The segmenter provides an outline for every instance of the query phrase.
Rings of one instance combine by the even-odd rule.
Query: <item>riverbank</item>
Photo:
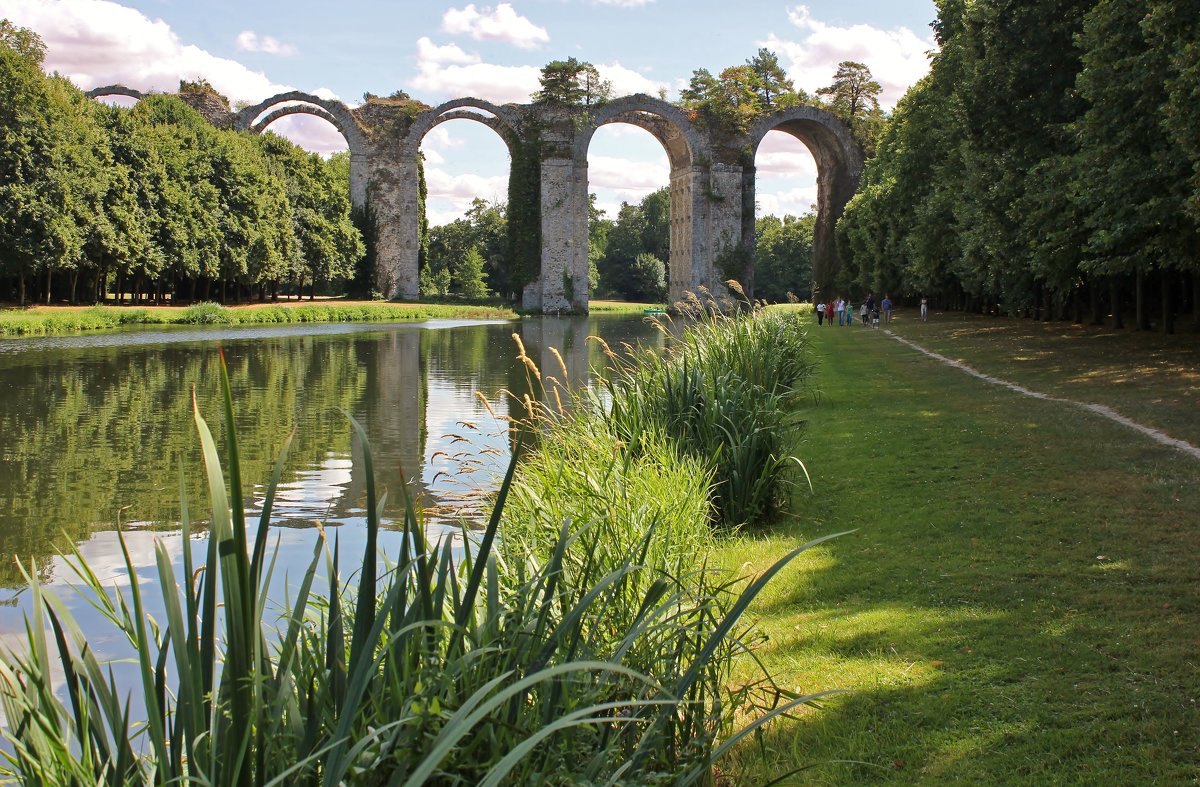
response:
[[[305,323],[422,321],[432,319],[514,319],[518,315],[508,308],[486,306],[382,302],[329,299],[307,302],[295,301],[226,307],[211,303],[204,303],[186,307],[160,306],[146,307],[112,306],[81,307],[53,306],[0,310],[0,336],[46,336],[110,330],[137,325],[233,325]]]
[[[749,784],[787,768],[814,765],[798,782],[835,784],[934,783],[1184,782],[1200,770],[1199,678],[1194,666],[1200,575],[1194,556],[1200,545],[1200,461],[1129,427],[1066,402],[1037,399],[966,373],[875,329],[814,327],[808,332],[822,361],[815,379],[820,403],[802,408],[807,428],[792,449],[806,462],[815,490],[796,492],[793,521],[780,523],[769,537],[739,539],[720,550],[722,564],[753,574],[800,541],[849,528],[859,529],[802,557],[770,586],[752,608],[770,642],[758,654],[783,687],[800,691],[840,689],[848,692],[769,730],[764,740],[774,766],[759,762],[757,745],[746,746],[734,771]],[[1001,379],[1063,399],[1101,404],[1181,439],[1194,441],[1199,380],[1196,339],[943,314],[923,325],[903,312],[891,326],[897,336]]]

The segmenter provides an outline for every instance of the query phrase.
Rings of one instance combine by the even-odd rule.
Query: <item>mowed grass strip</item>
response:
[[[1106,327],[949,313],[934,313],[929,321],[921,324],[914,309],[899,312],[890,327],[896,333],[932,351],[962,361],[987,374],[1017,382],[1037,391],[1064,398],[1107,405],[1129,418],[1200,447],[1200,333],[1190,330],[1190,321],[1180,320],[1176,335],[1128,329],[1114,330]]]
[[[802,691],[847,690],[818,710],[773,726],[758,746],[743,746],[733,774],[735,783],[757,784],[786,769],[812,765],[787,783],[1191,783],[1200,770],[1200,462],[1124,427],[1067,405],[1034,400],[965,375],[868,328],[810,330],[821,361],[816,377],[821,401],[804,409],[807,425],[793,448],[811,473],[815,492],[797,491],[793,519],[778,525],[770,536],[735,540],[722,550],[723,563],[753,574],[799,541],[855,526],[858,532],[833,541],[774,581],[753,609],[770,641],[760,653],[783,687]],[[975,364],[969,335],[943,339],[957,342],[963,360]],[[1078,398],[1100,402],[1102,393],[1084,386]]]

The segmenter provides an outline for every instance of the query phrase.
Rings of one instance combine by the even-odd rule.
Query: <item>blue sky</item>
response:
[[[141,89],[175,90],[180,78],[205,77],[233,100],[256,101],[285,89],[299,89],[357,104],[365,91],[386,95],[400,88],[431,105],[469,94],[499,102],[526,101],[545,62],[572,56],[596,65],[618,94],[664,91],[673,100],[696,68],[713,71],[745,62],[763,45],[775,51],[797,86],[812,92],[828,83],[839,60],[864,61],[884,87],[885,109],[926,72],[935,8],[930,0],[814,0],[794,4],[756,0],[516,0],[509,2],[443,2],[438,0],[247,2],[228,0],[0,0],[0,15],[37,31],[48,44],[47,68],[66,74],[83,89],[117,82]],[[436,225],[462,214],[473,196],[504,198],[508,155],[491,130],[470,121],[453,121],[437,127],[425,140],[431,219]],[[590,187],[611,217],[622,200],[634,201],[668,182],[666,154],[648,133],[628,126],[607,126],[597,133],[589,153]],[[802,213],[815,199],[815,168],[803,144],[774,132],[764,142],[757,155],[759,211],[765,213]],[[327,153],[345,146],[335,131],[317,118],[294,116],[275,123],[272,129],[313,150]]]

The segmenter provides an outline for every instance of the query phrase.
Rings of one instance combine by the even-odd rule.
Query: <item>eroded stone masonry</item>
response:
[[[217,125],[261,133],[275,120],[295,113],[321,117],[338,129],[348,143],[351,159],[351,196],[355,207],[369,209],[376,223],[376,288],[395,300],[418,298],[419,200],[419,150],[422,139],[434,126],[452,119],[470,119],[494,129],[513,154],[536,155],[537,199],[540,218],[540,273],[524,290],[523,307],[548,312],[587,312],[588,193],[587,152],[594,131],[608,123],[626,123],[648,130],[664,146],[670,162],[671,223],[668,297],[673,302],[703,288],[720,293],[725,279],[736,276],[753,293],[755,176],[753,156],[764,136],[773,129],[789,133],[809,147],[818,167],[818,213],[814,242],[814,286],[819,294],[830,285],[839,263],[832,229],[858,184],[863,164],[863,153],[842,121],[818,108],[803,105],[759,118],[744,135],[720,135],[691,122],[680,107],[647,95],[633,95],[590,107],[531,104],[495,105],[479,99],[462,97],[433,108],[411,99],[373,99],[356,108],[305,93],[289,91],[232,114],[222,106],[198,105],[200,97],[184,96]],[[112,95],[141,96],[137,91],[118,85],[89,91],[91,96]]]

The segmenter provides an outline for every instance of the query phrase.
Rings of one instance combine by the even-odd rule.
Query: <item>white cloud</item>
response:
[[[15,24],[33,29],[43,38],[47,46],[46,69],[61,72],[84,90],[116,82],[144,91],[176,92],[180,80],[206,79],[220,92],[234,101],[256,101],[291,88],[273,82],[265,75],[230,59],[218,57],[198,47],[182,43],[165,21],[149,19],[139,11],[106,0],[0,0],[0,17],[6,17]]]
[[[418,62],[467,64],[480,62],[480,57],[475,54],[466,52],[453,43],[438,47],[429,37],[423,36],[417,40],[417,54]]]
[[[453,174],[436,167],[427,167],[425,171],[426,183],[428,191],[427,212],[430,225],[439,226],[461,217],[470,207],[472,200],[477,197],[493,202],[507,200],[508,175],[484,176],[472,174]]]
[[[815,180],[817,174],[816,163],[811,153],[803,143],[790,135],[779,131],[772,131],[765,136],[756,153],[755,165],[758,176],[780,176],[792,179],[799,178]]]
[[[545,28],[536,25],[525,17],[518,15],[510,3],[500,3],[494,8],[486,7],[479,11],[473,3],[462,9],[449,8],[443,15],[442,31],[453,34],[465,34],[476,40],[507,42],[524,49],[532,49],[550,41],[549,35]]]
[[[657,96],[661,88],[668,88],[667,83],[662,83],[649,79],[639,72],[626,68],[618,62],[610,64],[601,64],[596,67],[602,78],[612,83],[614,97],[643,93],[653,96]]]
[[[801,5],[788,10],[789,21],[801,32],[801,40],[788,40],[772,34],[761,44],[779,53],[789,63],[788,74],[797,86],[811,93],[830,84],[838,63],[847,59],[866,64],[883,89],[879,99],[886,110],[892,108],[908,88],[928,72],[929,62],[927,55],[936,45],[932,38],[922,38],[906,27],[887,30],[864,24],[840,27],[814,19],[807,6]]]
[[[333,126],[323,119],[308,115],[297,114],[283,117],[269,126],[270,131],[288,139],[306,150],[326,156],[348,149],[348,143]]]
[[[627,8],[641,7],[653,2],[655,0],[594,0],[596,5],[603,5]]]
[[[433,60],[422,60],[418,51],[417,76],[407,82],[408,87],[448,99],[470,96],[487,100],[499,104],[528,102],[531,94],[539,89],[540,68],[533,66],[503,66],[483,63],[457,64],[446,64]]]
[[[786,215],[800,216],[809,212],[817,200],[817,188],[815,184],[788,189],[767,189],[763,187],[767,185],[760,181],[756,194],[756,216],[760,217],[770,215],[782,217]]]
[[[639,199],[649,193],[669,184],[669,168],[667,164],[665,154],[657,161],[636,160],[593,154],[588,157],[588,168],[589,188],[609,188],[619,191],[639,194]]]
[[[253,31],[248,30],[240,33],[236,39],[236,44],[239,50],[289,57],[297,54],[297,49],[292,45],[283,43],[271,36],[264,36],[260,37]]]

